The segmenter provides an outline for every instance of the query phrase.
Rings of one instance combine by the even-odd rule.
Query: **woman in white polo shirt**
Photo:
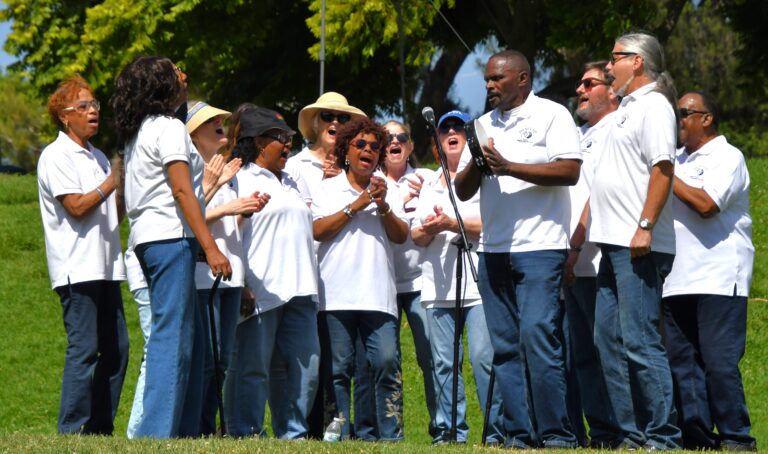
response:
[[[421,261],[424,248],[415,245],[410,234],[403,245],[393,245],[398,309],[398,316],[404,312],[414,340],[417,363],[422,371],[427,408],[430,416],[429,431],[431,436],[435,437],[435,399],[430,340],[425,309],[421,303]],[[416,161],[412,153],[414,148],[409,126],[391,119],[383,125],[390,137],[382,170],[392,190],[399,192],[403,206],[404,216],[411,227],[414,220],[419,194],[423,181],[431,177],[434,172],[426,168],[416,168]]]
[[[76,75],[63,81],[48,100],[48,112],[59,129],[57,139],[43,150],[37,167],[40,205],[45,236],[47,261],[52,287],[60,297],[68,343],[66,351],[57,431],[63,434],[96,434],[111,435],[128,359],[128,338],[119,283],[125,279],[118,225],[121,217],[114,193],[119,184],[119,168],[111,169],[107,157],[88,141],[98,132],[100,106],[86,81]]]
[[[206,225],[201,208],[204,201],[202,191],[193,189],[192,175],[202,175],[202,162],[193,151],[193,145],[183,123],[174,117],[175,109],[186,101],[186,76],[169,59],[161,57],[138,57],[124,67],[117,79],[115,92],[111,101],[119,145],[124,148],[125,166],[125,203],[131,227],[129,245],[134,248],[149,285],[152,314],[151,334],[147,347],[143,418],[135,435],[163,438],[198,434],[202,381],[201,350],[194,349],[194,330],[201,329],[195,289],[194,272],[197,253],[201,247],[214,274],[222,273],[227,280],[231,274],[230,262],[218,249]]]
[[[408,224],[400,218],[402,204],[396,191],[388,192],[385,179],[373,175],[384,159],[384,149],[387,144],[387,131],[368,118],[357,118],[342,126],[337,133],[335,151],[337,163],[344,171],[337,176],[323,181],[319,197],[313,196],[314,238],[319,241],[318,258],[320,273],[320,337],[328,402],[326,411],[345,418],[341,437],[349,437],[350,393],[357,339],[361,339],[369,364],[375,398],[374,403],[379,440],[395,441],[402,439],[402,384],[397,346],[397,311],[394,263],[391,243],[402,244],[408,237]]]
[[[241,198],[259,192],[270,199],[262,211],[242,221],[243,249],[246,261],[245,280],[254,306],[242,312],[246,318],[239,323],[225,386],[225,410],[229,432],[234,436],[265,435],[264,414],[267,399],[270,404],[273,431],[276,437],[286,439],[307,439],[309,429],[307,419],[317,391],[320,350],[316,323],[317,268],[312,235],[312,216],[296,182],[284,170],[294,132],[276,111],[254,106],[240,111],[237,123],[229,125],[238,132],[232,156],[243,159],[245,166],[236,176],[236,185]],[[283,381],[277,387],[273,376],[275,365]]]
[[[459,362],[455,366],[453,362],[454,339],[457,321],[455,312],[457,249],[451,242],[458,237],[458,225],[450,200],[443,172],[437,172],[425,181],[418,202],[412,234],[414,243],[425,248],[422,259],[422,283],[421,302],[425,306],[431,346],[437,404],[433,444],[450,443],[453,366],[462,367],[464,354],[462,341],[459,350]],[[468,271],[463,279],[461,315],[462,323],[466,330],[477,395],[481,410],[485,408],[493,357],[493,351],[478,288]],[[452,185],[466,140],[464,124],[471,119],[466,113],[454,110],[442,115],[438,123],[438,137],[446,155],[449,174]],[[482,227],[480,216],[480,196],[479,192],[467,201],[457,201],[469,241],[477,243]],[[485,442],[490,445],[497,445],[504,442],[501,390],[497,386],[493,393],[488,435]],[[466,418],[466,402],[462,374],[459,370],[457,408],[457,442],[467,442],[469,428]],[[472,260],[477,263],[477,253],[473,250],[470,255]],[[467,256],[463,255],[464,269],[468,270]]]

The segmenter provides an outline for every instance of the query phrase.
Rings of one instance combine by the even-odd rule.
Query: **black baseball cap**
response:
[[[295,135],[295,131],[289,127],[280,113],[261,107],[256,107],[243,111],[240,117],[240,127],[238,133],[237,139],[241,139],[247,137],[257,137],[261,135],[265,132],[271,129],[279,129]]]

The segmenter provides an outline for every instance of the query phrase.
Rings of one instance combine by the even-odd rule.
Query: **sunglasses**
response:
[[[281,132],[276,134],[262,134],[261,136],[266,138],[270,138],[279,142],[284,145],[286,145],[292,142],[292,135],[286,132]]]
[[[335,119],[340,124],[344,124],[348,122],[352,117],[348,114],[336,114],[327,111],[319,112],[319,116],[321,120],[327,123],[332,123]]]
[[[400,133],[396,134],[389,134],[389,141],[391,142],[395,140],[396,139],[398,143],[405,143],[409,141],[410,139],[409,135],[406,133]]]
[[[447,133],[452,129],[458,133],[463,132],[465,128],[463,123],[457,122],[446,122],[439,126],[438,130],[439,129],[441,133]]]
[[[577,82],[575,89],[577,89],[583,85],[585,90],[590,90],[596,86],[605,85],[609,85],[609,83],[603,80],[596,78],[586,78]]]
[[[686,118],[691,115],[696,114],[708,114],[711,112],[698,110],[684,108],[680,108],[679,111],[681,119],[682,118]]]
[[[629,56],[632,56],[637,55],[637,52],[611,52],[609,59],[610,63],[613,64]],[[619,58],[616,57],[619,56]]]
[[[380,148],[380,143],[378,142],[373,141],[369,142],[363,139],[359,139],[351,143],[355,146],[355,147],[361,150],[363,150],[368,144],[372,151],[378,151]]]
[[[70,106],[62,109],[62,111],[76,111],[80,113],[86,113],[92,106],[96,112],[100,112],[100,105],[99,101],[94,99],[89,101],[81,101],[74,106]]]

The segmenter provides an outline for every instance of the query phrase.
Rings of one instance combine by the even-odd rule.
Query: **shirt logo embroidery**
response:
[[[530,142],[531,137],[536,133],[536,130],[531,128],[523,128],[519,133],[520,138],[517,140],[520,142]]]
[[[624,114],[617,118],[617,124],[619,127],[623,127],[624,124],[628,118],[628,114]]]

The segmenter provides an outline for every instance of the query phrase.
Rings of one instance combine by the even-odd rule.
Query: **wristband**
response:
[[[377,213],[381,216],[385,216],[391,212],[392,211],[391,206],[387,204],[385,209],[383,210],[382,210],[379,208],[377,208]]]
[[[351,205],[347,205],[343,210],[343,212],[347,217],[351,219],[354,215],[353,211],[352,213]]]
[[[570,250],[571,250],[575,252],[580,252],[582,251],[582,247],[577,247],[573,245],[570,245]]]
[[[107,198],[103,191],[98,187],[95,188],[95,189],[100,196],[103,202],[107,200]]]

